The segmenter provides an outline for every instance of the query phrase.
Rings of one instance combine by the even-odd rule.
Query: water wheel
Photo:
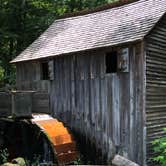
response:
[[[78,155],[78,153],[76,149],[76,144],[73,138],[73,137],[66,127],[63,124],[63,123],[57,120],[46,114],[33,114],[33,117],[32,122],[36,124],[37,126],[41,128],[41,129],[48,137],[52,145],[57,156],[58,163],[61,164],[67,164],[77,159]]]

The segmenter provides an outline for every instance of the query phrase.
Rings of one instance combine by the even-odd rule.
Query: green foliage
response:
[[[3,164],[7,162],[9,155],[9,154],[7,149],[2,149],[4,150],[0,150],[0,164]]]
[[[4,76],[4,70],[0,65],[0,84],[2,84]]]
[[[35,155],[33,160],[31,164],[33,166],[39,166],[40,164],[40,156]]]
[[[32,161],[26,160],[26,165],[31,166],[39,166],[40,164],[40,160],[41,156],[39,155],[34,155],[33,160]]]
[[[152,160],[157,162],[163,166],[166,166],[166,137],[162,137],[162,138],[157,139],[152,142],[153,147],[154,147],[153,149],[156,154],[158,154],[158,155],[152,158]],[[164,130],[166,133],[166,128]]]
[[[74,165],[83,165],[83,161],[79,158],[80,159],[75,160],[73,164]]]

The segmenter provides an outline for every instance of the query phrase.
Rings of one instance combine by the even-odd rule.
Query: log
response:
[[[126,158],[119,155],[115,155],[114,159],[112,161],[113,166],[139,166],[139,165],[127,159]]]

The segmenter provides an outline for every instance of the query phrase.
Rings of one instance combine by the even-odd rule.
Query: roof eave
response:
[[[143,40],[148,36],[159,23],[166,15],[166,11],[165,14],[164,12],[162,16],[161,14],[161,16],[158,20],[151,28],[148,32],[144,35]]]
[[[46,56],[48,57],[33,58],[29,59],[15,60],[10,61],[11,64],[15,64],[23,62],[36,61],[37,61],[45,59],[50,59],[56,57],[69,55],[78,53],[90,51],[94,51],[100,49],[104,49],[110,47],[115,47],[128,45],[128,44],[140,42],[144,40],[144,35],[143,37],[133,40],[121,43],[119,43],[111,45],[102,46],[88,49],[76,51],[74,52],[70,52],[61,54]]]

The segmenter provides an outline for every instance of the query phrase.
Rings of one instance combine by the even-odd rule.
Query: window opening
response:
[[[117,71],[117,53],[118,52],[115,51],[107,53],[105,57],[106,67],[106,73],[116,73]]]
[[[48,62],[45,62],[41,63],[41,70],[42,74],[41,72],[42,75],[41,76],[42,80],[48,80],[49,79],[49,75]]]

